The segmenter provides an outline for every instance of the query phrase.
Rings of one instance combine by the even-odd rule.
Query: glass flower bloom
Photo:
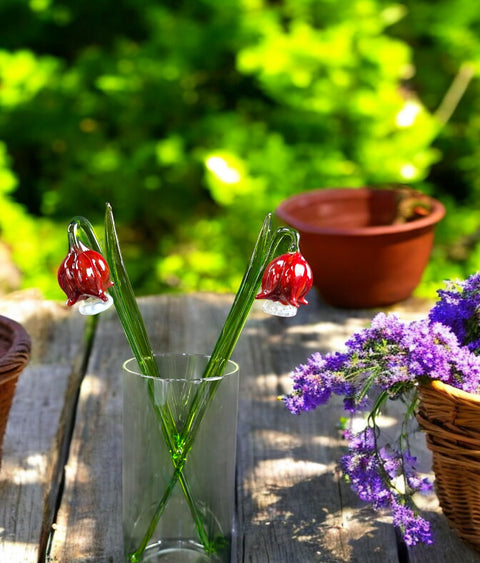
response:
[[[256,295],[256,299],[266,299],[263,309],[267,313],[285,317],[294,316],[299,308],[300,304],[307,304],[305,296],[312,287],[313,279],[312,271],[308,263],[302,255],[298,252],[289,252],[277,257],[269,263],[263,274],[261,291]]]
[[[72,306],[80,301],[80,312],[87,315],[96,314],[108,308],[112,304],[113,300],[106,292],[113,284],[110,278],[110,272],[108,264],[101,254],[88,248],[78,240],[70,248],[68,254],[59,267],[57,276],[59,285],[68,297],[67,306]]]

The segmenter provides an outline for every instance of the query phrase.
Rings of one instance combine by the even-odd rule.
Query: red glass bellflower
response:
[[[305,296],[312,287],[313,279],[312,271],[308,263],[302,255],[298,252],[291,252],[282,255],[274,259],[266,268],[262,278],[262,290],[256,295],[256,299],[265,299],[280,305],[275,307],[267,303],[263,309],[267,312],[283,316],[293,316],[301,304],[307,304]]]
[[[59,285],[68,297],[67,306],[71,306],[80,301],[88,301],[83,306],[81,312],[91,314],[107,308],[111,303],[111,297],[105,292],[114,284],[110,279],[109,266],[101,254],[88,248],[79,241],[70,247],[68,254],[59,267],[57,276]]]

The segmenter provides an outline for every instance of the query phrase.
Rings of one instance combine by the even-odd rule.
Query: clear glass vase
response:
[[[149,377],[142,374],[135,359],[127,360],[123,367],[124,420],[123,425],[123,517],[125,561],[191,562],[214,561],[230,562],[234,511],[236,434],[239,369],[236,363],[228,361],[220,377],[202,378],[208,361],[208,356],[185,354],[161,354],[155,356],[160,377]]]

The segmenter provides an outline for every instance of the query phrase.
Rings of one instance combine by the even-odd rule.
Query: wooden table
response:
[[[5,437],[0,478],[0,563],[34,563],[38,561],[109,563],[122,562],[121,503],[122,418],[121,365],[130,352],[114,310],[102,314],[97,324],[58,303],[44,301],[27,292],[0,301],[0,312],[23,323],[33,338],[32,362],[20,377]],[[425,516],[432,519],[437,543],[432,547],[423,546],[407,550],[397,538],[388,515],[378,515],[359,501],[340,477],[336,463],[344,448],[337,425],[340,409],[331,404],[311,413],[293,417],[276,397],[290,390],[289,371],[315,351],[339,350],[347,336],[367,322],[373,311],[343,311],[324,306],[311,291],[309,304],[293,320],[268,317],[255,306],[234,355],[241,367],[237,476],[237,510],[238,522],[233,561],[266,563],[351,562],[480,562],[480,556],[465,546],[449,529],[433,495],[425,504]],[[187,295],[150,297],[140,300],[151,338],[159,350],[210,353],[231,303],[231,296]],[[413,308],[403,306],[396,309],[402,317],[418,316],[427,306],[415,303]],[[420,435],[421,461],[429,469],[430,459]]]

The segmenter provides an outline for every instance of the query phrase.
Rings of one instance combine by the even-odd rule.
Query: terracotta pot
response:
[[[19,376],[29,361],[30,357],[31,345],[30,337],[21,324],[4,316],[0,316],[0,463],[1,461],[3,439],[8,419],[9,414],[16,388],[17,381]]]
[[[388,305],[407,299],[418,285],[429,258],[434,238],[434,227],[444,216],[445,208],[439,201],[430,198],[432,209],[427,216],[400,224],[391,224],[397,213],[397,190],[389,189],[349,188],[315,190],[296,195],[282,202],[277,209],[277,214],[281,221],[298,230],[301,236],[300,247],[303,254],[312,267],[315,286],[324,300],[331,305],[346,308],[368,308]]]

